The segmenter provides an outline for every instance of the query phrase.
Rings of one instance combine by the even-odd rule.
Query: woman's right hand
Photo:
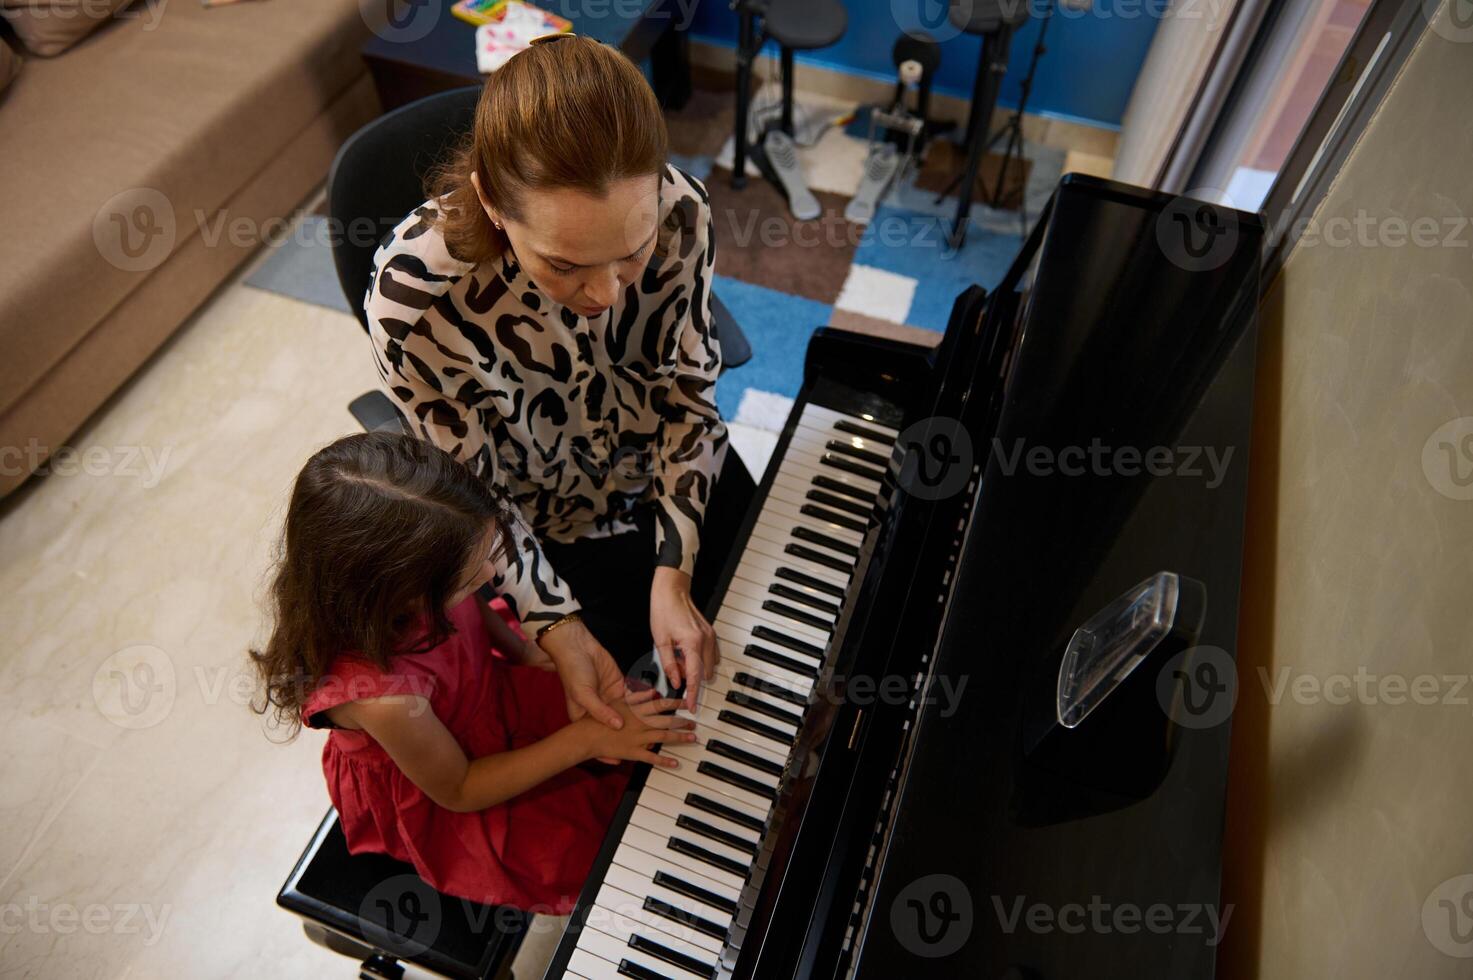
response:
[[[655,691],[647,690],[613,702],[609,706],[618,711],[624,723],[620,729],[613,729],[589,716],[573,724],[580,727],[588,759],[635,761],[670,768],[678,767],[678,761],[669,755],[659,755],[651,750],[657,744],[666,742],[689,743],[696,741],[694,720],[677,717],[672,713],[682,705],[680,699],[659,699]]]
[[[612,657],[580,620],[575,619],[548,632],[535,642],[547,653],[556,668],[564,688],[569,718],[575,722],[588,715],[613,728],[617,728],[623,721],[613,704],[622,700],[628,692],[623,674]]]

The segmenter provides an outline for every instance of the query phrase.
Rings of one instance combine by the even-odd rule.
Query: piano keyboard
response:
[[[592,980],[624,976],[642,980],[716,978],[721,963],[735,958],[727,937],[810,697],[827,657],[829,641],[853,577],[860,547],[878,498],[897,431],[879,423],[809,403],[804,406],[713,623],[722,650],[714,679],[702,685],[696,713],[698,743],[665,745],[661,751],[680,759],[679,769],[651,768],[583,927],[564,976]]]

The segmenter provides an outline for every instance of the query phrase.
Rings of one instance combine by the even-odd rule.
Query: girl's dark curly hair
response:
[[[315,454],[298,475],[290,500],[270,594],[275,628],[263,649],[249,651],[264,688],[252,708],[263,714],[271,711],[293,736],[301,727],[301,706],[339,653],[354,652],[386,670],[394,653],[426,651],[453,633],[444,606],[465,583],[461,579],[494,526],[497,554],[512,540],[509,509],[495,491],[452,456],[425,441],[397,433],[377,432],[343,437]]]

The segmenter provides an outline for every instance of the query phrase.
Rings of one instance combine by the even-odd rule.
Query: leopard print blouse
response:
[[[657,247],[644,273],[607,312],[589,319],[547,299],[510,253],[478,266],[453,259],[433,222],[437,204],[428,201],[403,220],[379,248],[366,303],[376,361],[386,390],[421,436],[455,455],[517,502],[523,521],[493,584],[528,626],[543,625],[579,608],[576,599],[540,551],[538,536],[562,542],[632,530],[634,506],[647,499],[656,507],[656,564],[693,571],[702,518],[726,450],[727,434],[714,402],[714,387],[722,359],[711,325],[710,294],[714,264],[714,239],[708,195],[701,182],[669,166],[662,177]]]

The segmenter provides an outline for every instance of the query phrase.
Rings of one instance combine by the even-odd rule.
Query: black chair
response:
[[[510,965],[529,927],[530,915],[511,907],[483,905],[441,894],[424,882],[410,865],[376,854],[350,855],[335,811],[330,810],[277,896],[278,905],[304,918],[303,929],[313,941],[359,961],[360,978],[399,980],[405,975],[402,960],[442,975],[465,980],[504,980],[511,977]]]
[[[473,124],[480,86],[471,86],[429,96],[399,108],[365,125],[344,143],[331,166],[327,191],[333,258],[341,287],[351,310],[368,331],[364,301],[374,268],[374,254],[381,240],[414,208],[425,200],[423,183],[426,172],[462,140]],[[751,346],[727,309],[713,292],[711,300],[713,327],[722,346],[724,370],[735,367],[751,359]],[[371,429],[396,424],[399,411],[381,391],[373,391],[355,399],[350,408],[363,426]]]
[[[941,194],[938,200],[960,183],[958,206],[951,234],[951,245],[959,248],[964,241],[977,174],[984,151],[996,140],[988,135],[1003,77],[1007,70],[1011,41],[1014,31],[1029,18],[1029,5],[1023,0],[971,0],[964,2],[952,1],[947,17],[952,25],[966,33],[981,36],[979,59],[970,106],[966,133],[967,159],[963,170]]]
[[[780,119],[776,125],[789,135],[793,135],[793,117],[794,56],[796,51],[816,50],[835,44],[847,30],[847,12],[839,0],[733,0],[732,6],[739,15],[739,37],[737,50],[736,109],[732,187],[745,187],[745,164],[749,153],[747,125],[750,103],[751,66],[769,38],[780,47],[782,100]]]

